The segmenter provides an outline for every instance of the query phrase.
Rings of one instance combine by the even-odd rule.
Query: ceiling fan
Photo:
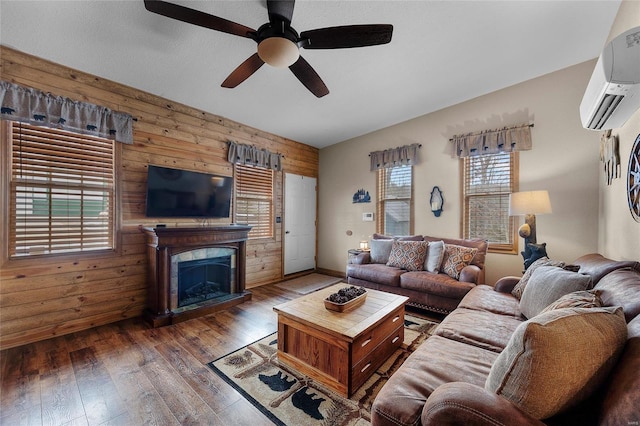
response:
[[[299,53],[299,48],[312,49],[328,49],[362,47],[384,44],[391,42],[393,26],[388,24],[352,25],[322,28],[303,32],[299,34],[290,26],[296,0],[267,0],[267,5],[269,20],[257,30],[216,16],[175,4],[158,0],[143,0],[148,11],[188,23],[254,40],[258,44],[257,51],[234,70],[222,83],[222,87],[232,88],[237,86],[253,74],[265,63],[280,68],[288,67],[303,85],[317,97],[325,96],[330,92],[323,81],[307,61]]]

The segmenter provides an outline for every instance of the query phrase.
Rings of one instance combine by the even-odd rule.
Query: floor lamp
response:
[[[547,214],[552,212],[548,191],[544,190],[534,191],[518,192],[510,194],[509,201],[509,216],[516,216],[525,215],[525,223],[518,228],[518,233],[524,240],[524,251],[521,253],[524,259],[524,263],[525,269],[536,260],[541,257],[546,256],[546,242],[541,245],[537,245],[536,229],[536,214]]]

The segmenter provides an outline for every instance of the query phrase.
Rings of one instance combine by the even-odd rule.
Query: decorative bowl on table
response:
[[[366,300],[366,290],[362,287],[351,286],[342,288],[337,292],[330,295],[324,300],[325,308],[332,311],[343,312],[353,309],[361,305]]]

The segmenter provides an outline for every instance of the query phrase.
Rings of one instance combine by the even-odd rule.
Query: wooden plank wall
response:
[[[120,228],[117,251],[113,253],[10,260],[3,255],[0,270],[0,348],[7,348],[141,315],[145,306],[146,290],[146,262],[144,240],[138,226],[165,222],[169,226],[192,226],[198,222],[155,219],[151,221],[144,216],[147,166],[151,164],[229,175],[233,175],[233,168],[226,160],[228,140],[253,145],[284,154],[283,171],[276,175],[275,216],[283,216],[283,173],[287,172],[317,178],[319,153],[316,148],[255,129],[236,122],[158,97],[147,93],[4,47],[0,45],[0,79],[12,82],[55,94],[108,107],[114,110],[130,113],[135,117],[133,145],[117,144],[121,151],[117,173]],[[281,280],[283,275],[282,266],[283,243],[281,224],[275,224],[275,238],[250,241],[247,246],[247,288]],[[7,212],[3,210],[2,245],[6,246]],[[6,209],[8,195],[3,185],[1,206]],[[229,223],[228,219],[209,222]]]

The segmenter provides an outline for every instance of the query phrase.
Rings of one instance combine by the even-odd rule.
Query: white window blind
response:
[[[238,223],[247,224],[253,226],[248,236],[251,238],[262,238],[273,237],[273,188],[274,172],[269,169],[255,167],[236,164],[235,169],[236,200],[235,207],[235,221]]]
[[[8,134],[11,140],[10,219],[9,244],[9,256],[16,257],[40,254],[50,254],[110,249],[114,248],[114,142],[107,139],[21,123],[11,122]]]
[[[380,169],[378,171],[378,224],[377,228],[381,232],[388,235],[409,235],[411,231],[412,175],[412,166],[403,166]]]
[[[514,222],[508,214],[509,206],[509,193],[515,192],[517,184],[516,177],[517,153],[506,153],[468,157],[463,160],[464,173],[463,185],[464,207],[463,232],[464,238],[479,238],[488,240],[491,251],[515,252],[514,244],[515,238]]]

